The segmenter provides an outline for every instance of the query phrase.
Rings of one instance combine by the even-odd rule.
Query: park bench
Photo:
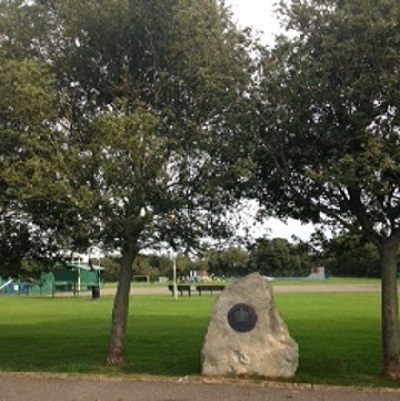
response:
[[[191,285],[187,284],[178,284],[177,287],[178,292],[180,292],[180,295],[183,296],[183,292],[187,292],[190,298],[191,294]],[[168,288],[170,292],[174,295],[173,292],[174,292],[173,285],[168,285]]]
[[[224,285],[198,285],[197,287],[196,285],[196,289],[199,293],[199,296],[201,296],[202,292],[209,291],[211,294],[212,296],[213,292],[219,291],[219,292],[224,290],[226,286]]]

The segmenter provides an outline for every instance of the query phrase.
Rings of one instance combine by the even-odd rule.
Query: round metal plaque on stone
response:
[[[245,304],[237,304],[232,307],[228,313],[228,321],[230,325],[235,331],[243,333],[253,330],[257,322],[257,314],[255,310],[252,306]]]

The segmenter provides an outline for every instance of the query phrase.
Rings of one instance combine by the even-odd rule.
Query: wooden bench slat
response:
[[[207,291],[208,291],[212,294],[216,291],[223,291],[226,287],[226,285],[198,285],[197,284],[196,289],[201,297],[202,292]],[[183,292],[187,292],[190,297],[191,295],[191,285],[187,284],[178,284],[177,287],[177,291],[181,294],[179,295],[183,296]],[[168,288],[171,293],[172,291],[172,296],[174,290],[173,285],[168,285]]]
[[[200,286],[196,286],[196,290],[199,292],[199,296],[201,296],[201,293],[204,291],[210,291],[211,295],[213,294],[213,291],[222,291],[224,290],[226,286],[224,285],[198,285]]]

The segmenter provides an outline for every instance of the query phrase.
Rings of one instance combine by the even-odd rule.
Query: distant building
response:
[[[41,274],[40,280],[36,281],[23,281],[10,278],[3,281],[0,278],[0,293],[8,294],[33,295],[54,295],[58,292],[73,292],[74,295],[79,295],[80,292],[87,291],[100,288],[101,282],[101,272],[104,268],[97,266],[81,263],[76,263],[58,263],[54,265],[50,272]]]

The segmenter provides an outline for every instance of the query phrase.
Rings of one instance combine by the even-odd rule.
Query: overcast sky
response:
[[[269,44],[272,44],[274,37],[279,31],[279,24],[276,16],[273,11],[274,9],[275,0],[226,0],[226,4],[230,6],[234,14],[234,19],[242,26],[249,26],[257,31],[262,32],[262,37],[265,42]]]

